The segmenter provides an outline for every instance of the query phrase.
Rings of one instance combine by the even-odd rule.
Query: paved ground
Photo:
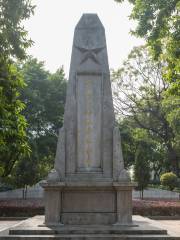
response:
[[[169,235],[176,237],[180,237],[180,220],[153,220],[146,217],[142,217],[138,215],[138,216],[135,217],[138,218],[141,222],[141,218],[143,222],[144,220],[157,227],[162,229],[166,229],[167,230]]]
[[[8,233],[8,229],[19,224],[21,221],[19,220],[15,221],[17,220],[11,220],[3,221],[5,220],[1,221],[0,219],[0,235],[6,235],[4,234]]]
[[[156,220],[157,222],[161,224],[164,228],[165,229],[167,229],[169,234],[175,236],[180,236],[180,220]]]

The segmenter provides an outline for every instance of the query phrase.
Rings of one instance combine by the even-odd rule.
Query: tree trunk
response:
[[[22,199],[24,199],[24,187],[22,190]]]
[[[180,176],[179,169],[179,160],[176,152],[171,145],[169,145],[167,146],[168,150],[168,158],[172,168],[172,170],[178,177]]]
[[[25,187],[25,198],[23,199],[27,199],[27,184]]]
[[[141,198],[143,201],[144,197],[144,189],[142,187],[141,194],[142,198]]]

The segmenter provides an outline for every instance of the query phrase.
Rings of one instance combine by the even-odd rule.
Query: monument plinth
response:
[[[60,128],[54,169],[50,172],[46,182],[42,184],[45,191],[45,224],[49,225],[54,224],[115,224],[130,225],[132,222],[132,185],[124,167],[119,130],[115,125],[115,118],[114,114],[107,51],[104,27],[96,14],[84,14],[81,18],[75,29],[67,94],[64,119],[64,127]]]

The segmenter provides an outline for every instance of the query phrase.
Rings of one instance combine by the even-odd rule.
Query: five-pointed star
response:
[[[97,63],[99,63],[98,58],[97,60],[97,55],[103,48],[104,50],[104,47],[96,48],[87,48],[75,46],[79,51],[83,53],[83,57],[81,61],[81,64],[86,61],[86,60],[90,58]]]

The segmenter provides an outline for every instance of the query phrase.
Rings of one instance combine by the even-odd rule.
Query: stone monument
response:
[[[110,79],[105,32],[103,25],[96,14],[84,14],[81,18],[75,29],[72,52],[69,78],[66,101],[64,120],[64,124],[59,133],[54,169],[49,174],[47,180],[43,185],[45,192],[45,225],[66,224],[111,224],[130,225],[132,222],[132,184],[124,167],[119,130],[115,123]]]

